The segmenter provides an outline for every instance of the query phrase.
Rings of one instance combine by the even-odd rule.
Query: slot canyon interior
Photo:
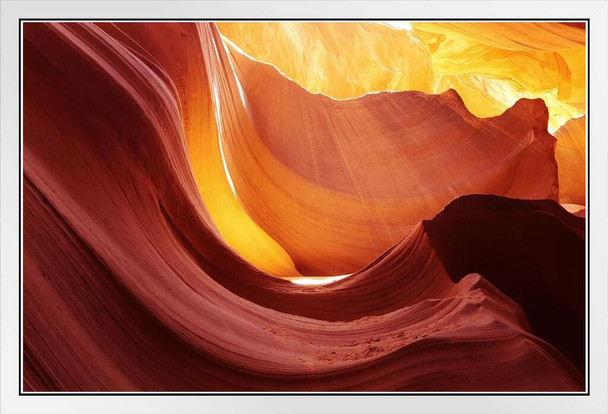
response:
[[[578,392],[586,390],[586,27],[581,22],[279,21],[166,22],[25,22],[22,27],[23,133],[23,391],[264,392],[402,391],[407,392]]]

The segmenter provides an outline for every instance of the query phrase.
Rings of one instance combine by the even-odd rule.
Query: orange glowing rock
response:
[[[543,98],[550,111],[549,130],[555,130],[569,119],[585,112],[585,29],[559,23],[546,22],[538,23],[517,22],[511,23],[437,23],[417,22],[412,24],[415,33],[427,46],[433,62],[433,70],[441,77],[439,89],[452,87],[461,93],[468,108],[478,116],[492,116],[513,105],[516,100],[522,98]]]
[[[554,134],[557,140],[555,155],[558,165],[559,186],[560,190],[559,199],[560,203],[569,204],[576,204],[584,206],[586,203],[586,182],[585,178],[586,168],[586,134],[585,130],[586,124],[586,116],[570,120]]]
[[[229,44],[235,45],[253,58],[273,64],[286,76],[313,93],[322,93],[338,99],[354,98],[370,92],[386,90],[409,90],[430,91],[433,87],[434,78],[430,57],[423,44],[414,34],[406,30],[397,30],[384,24],[352,22],[321,23],[315,22],[221,22],[216,25]]]
[[[419,221],[432,216],[457,195],[472,193],[493,193],[522,198],[556,198],[557,182],[552,138],[546,133],[547,112],[540,101],[521,101],[498,118],[479,119],[471,115],[456,92],[451,91],[435,97],[412,92],[370,94],[359,99],[340,101],[307,91],[285,77],[273,67],[248,58],[230,41],[222,41],[216,30],[204,25],[162,25],[157,27],[134,24],[100,26],[145,56],[151,56],[167,74],[180,95],[180,107],[190,164],[210,223],[226,244],[259,269],[279,277],[350,275],[402,238]],[[378,38],[401,39],[408,49],[397,53],[376,54],[372,61],[362,59],[363,72],[378,80],[383,76],[369,71],[384,56],[402,60],[405,55],[422,62],[427,61],[419,55],[422,45],[411,32],[377,24],[230,24],[220,25],[224,31],[240,37],[251,32],[250,45],[269,46],[268,32],[297,33],[309,41],[319,36],[320,55],[311,70],[334,59],[333,38],[346,35],[362,38],[356,44],[365,45],[368,54],[381,47]],[[470,38],[504,48],[492,34],[503,27],[475,26]],[[288,42],[279,35],[272,38],[287,42],[277,48],[286,61],[299,62]],[[352,68],[352,61],[332,71],[344,75]],[[568,51],[578,43],[577,37],[562,42]],[[308,72],[302,72],[313,83],[322,78]],[[348,84],[366,90],[367,86],[359,80]],[[467,28],[448,29],[438,26],[449,35]],[[365,51],[351,51],[354,60]],[[542,48],[556,47],[554,39]],[[327,83],[337,87],[342,83],[337,80]],[[355,90],[347,89],[341,93],[354,94]],[[470,67],[483,67],[483,62],[478,62]],[[365,32],[373,40],[364,42]],[[414,30],[431,30],[424,25]],[[576,33],[581,29],[563,27]]]
[[[554,138],[546,132],[547,110],[541,100],[523,100],[498,118],[480,119],[472,116],[454,91],[435,96],[414,92],[369,94],[359,99],[342,101],[311,93],[284,77],[272,66],[254,61],[230,47],[230,54],[218,51],[222,67],[237,69],[217,72],[209,87],[217,84],[222,108],[223,142],[227,163],[239,200],[250,215],[289,254],[298,270],[305,275],[342,275],[358,270],[402,238],[420,220],[431,217],[455,196],[471,193],[493,193],[522,198],[557,198],[557,170],[553,156]],[[210,34],[210,41],[221,45],[219,36]]]
[[[167,71],[181,95],[181,114],[185,127],[190,163],[206,209],[226,244],[259,269],[280,277],[345,275],[358,270],[401,239],[420,220],[431,217],[455,196],[471,193],[494,193],[523,198],[555,198],[557,193],[556,165],[553,156],[554,140],[546,131],[547,110],[540,101],[522,101],[499,118],[480,120],[470,114],[454,90],[438,96],[429,96],[416,92],[385,93],[369,95],[357,100],[338,101],[318,94],[312,94],[284,77],[274,67],[252,60],[221,40],[219,34],[205,25],[154,29],[127,24],[121,26],[126,42],[140,42]],[[178,46],[190,52],[174,57],[169,52]],[[207,46],[199,50],[200,41]]]
[[[248,261],[260,269],[274,275],[290,277],[299,275],[291,259],[280,245],[270,237],[246,212],[233,191],[234,184],[228,179],[229,175],[221,143],[222,139],[218,134],[218,124],[222,116],[213,85],[209,82],[205,68],[215,55],[212,49],[200,49],[199,28],[195,25],[168,24],[156,25],[145,25],[124,23],[118,28],[110,24],[101,25],[104,29],[136,50],[141,49],[142,54],[151,56],[167,73],[180,94],[181,112],[191,168],[203,201],[215,227],[226,243]],[[211,53],[210,59],[206,61],[203,53]],[[220,70],[216,65],[212,70]],[[222,43],[216,45],[223,49]]]
[[[549,109],[549,128],[552,132],[572,117],[581,115],[585,109],[585,29],[578,26],[556,23],[441,23],[411,22],[412,31],[393,28],[384,24],[360,22],[330,23],[286,22],[274,23],[230,22],[217,25],[227,40],[254,58],[274,65],[289,78],[312,92],[325,94],[338,99],[353,98],[371,92],[384,91],[416,90],[428,93],[441,93],[452,88],[460,94],[469,110],[478,117],[497,116],[521,98],[543,98]]]

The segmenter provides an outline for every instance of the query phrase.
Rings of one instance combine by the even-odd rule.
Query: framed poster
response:
[[[2,412],[272,412],[316,410],[454,412],[606,412],[606,147],[606,2],[470,2],[2,2]]]

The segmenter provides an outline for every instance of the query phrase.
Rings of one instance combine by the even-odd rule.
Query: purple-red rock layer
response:
[[[553,140],[546,132],[547,111],[541,101],[520,101],[502,116],[482,121],[469,115],[456,94],[428,95],[417,92],[372,95],[345,105],[305,92],[273,72],[275,92],[287,95],[269,107],[251,84],[243,88],[246,102],[304,128],[324,108],[328,151],[323,153],[323,142],[282,120],[301,157],[293,157],[286,145],[268,131],[281,125],[244,110],[237,83],[258,79],[243,69],[237,76],[213,24],[160,24],[141,26],[139,47],[119,38],[135,26],[24,23],[23,262],[23,379],[25,391],[367,391],[584,391],[584,220],[567,213],[557,202],[557,173]],[[286,180],[268,211],[277,211],[276,224],[262,221],[258,203],[243,201],[242,208],[292,257],[298,269],[337,269],[345,263],[359,271],[338,282],[321,286],[299,286],[255,267],[229,243],[209,208],[188,149],[194,131],[223,131],[238,196],[246,197],[247,183],[259,180],[261,188],[271,197],[274,180]],[[430,198],[390,181],[377,160],[366,176],[363,152],[338,155],[334,149],[361,138],[359,129],[340,135],[350,121],[376,112],[383,131],[410,131],[390,139],[408,155],[399,161],[406,170],[418,164],[414,152],[431,162],[448,163],[452,150],[475,163],[472,154],[492,156],[497,167],[459,166],[461,187],[442,176],[437,180],[440,196]],[[171,48],[164,52],[217,83],[217,90],[200,81],[201,101],[191,100],[186,84],[157,54],[156,25],[171,46],[181,35],[185,49]],[[310,195],[304,209],[294,209],[291,221],[316,213],[318,227],[291,226],[278,204],[290,197],[284,186],[293,183],[293,200]],[[349,210],[335,210],[342,207],[387,213],[349,227]],[[219,100],[223,126],[188,111],[190,104],[209,116],[214,95]],[[317,157],[328,165],[334,156],[349,166],[307,171],[303,166]],[[438,135],[446,126],[435,112],[451,114],[448,123],[457,127],[444,146]],[[267,155],[284,176],[258,175],[268,164],[253,165]],[[418,134],[411,133],[419,108],[432,121]],[[378,148],[365,150],[376,156],[385,152],[388,135],[378,134]],[[371,244],[359,262],[347,263],[367,240]],[[500,195],[466,195],[477,187]],[[364,232],[377,224],[383,229],[370,235]],[[184,50],[192,51],[198,59],[184,59]],[[304,241],[317,253],[305,256]],[[355,164],[360,173],[346,180]],[[415,198],[415,215],[406,200]],[[214,123],[216,129],[203,129],[204,122]],[[284,242],[292,228],[293,244]],[[334,201],[323,206],[325,195]]]

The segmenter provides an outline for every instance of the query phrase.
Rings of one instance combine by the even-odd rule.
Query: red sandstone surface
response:
[[[455,91],[432,95],[416,91],[382,92],[343,101],[308,92],[270,65],[250,59],[224,43],[214,23],[49,24],[24,23],[24,259],[24,389],[28,391],[581,391],[585,385],[585,220],[561,208],[556,139],[547,132],[548,111],[543,101],[522,99],[501,115],[482,119],[471,114]],[[326,286],[301,286],[288,281],[291,277],[351,274]],[[567,169],[579,176],[580,150]],[[230,216],[247,224],[231,229]]]

